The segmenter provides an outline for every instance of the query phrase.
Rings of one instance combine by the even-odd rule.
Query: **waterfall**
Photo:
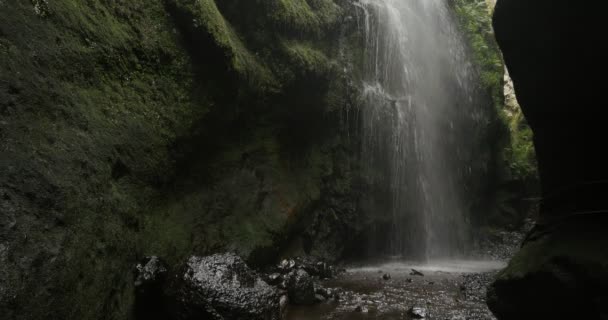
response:
[[[457,257],[466,254],[469,237],[465,181],[472,173],[471,161],[475,158],[476,130],[484,119],[484,112],[475,106],[479,104],[476,75],[472,64],[467,57],[467,49],[447,0],[359,0],[356,4],[359,8],[358,20],[365,38],[363,83],[362,134],[362,158],[365,177],[379,189],[384,190],[390,226],[384,236],[388,237],[387,250],[390,254],[425,260]]]

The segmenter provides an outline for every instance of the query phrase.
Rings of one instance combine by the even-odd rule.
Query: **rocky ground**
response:
[[[485,303],[485,289],[502,263],[492,264],[480,262],[462,262],[461,266],[438,265],[434,267],[415,266],[424,276],[413,274],[411,265],[398,263],[374,267],[351,269],[337,279],[324,282],[325,286],[340,293],[341,298],[310,307],[290,307],[287,319],[292,320],[345,319],[382,319],[386,320],[399,319],[474,319],[485,320],[494,318]]]
[[[304,320],[377,319],[383,320],[404,319],[489,320],[495,319],[486,304],[486,289],[498,271],[506,266],[506,258],[518,248],[525,231],[529,229],[530,222],[523,230],[512,232],[496,232],[491,236],[483,237],[474,259],[433,261],[424,263],[414,263],[396,259],[379,263],[368,263],[343,269],[335,267],[321,260],[310,258],[286,259],[264,270],[252,270],[238,255],[227,253],[203,257],[192,256],[178,270],[168,270],[160,257],[148,257],[136,266],[137,319],[213,319]]]
[[[520,231],[497,231],[484,237],[474,255],[479,258],[474,260],[452,261],[443,261],[422,265],[400,262],[393,262],[371,266],[351,268],[335,279],[325,281],[321,284],[340,297],[311,306],[291,306],[288,311],[287,320],[382,319],[382,320],[411,319],[486,320],[496,319],[486,305],[486,289],[498,271],[506,265],[506,261],[517,251],[526,233],[534,223],[529,219]]]

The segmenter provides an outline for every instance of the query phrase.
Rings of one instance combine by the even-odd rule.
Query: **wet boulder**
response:
[[[276,320],[281,319],[281,295],[277,289],[269,285],[265,281],[246,265],[241,258],[233,254],[219,254],[206,257],[190,257],[180,273],[171,280],[168,292],[169,297],[172,302],[172,315],[178,319],[240,319],[263,320]]]
[[[263,277],[265,281],[269,284],[273,286],[279,286],[284,280],[284,278],[282,274],[278,273],[272,273],[270,274],[263,274]]]
[[[311,257],[300,257],[295,259],[286,259],[282,260],[276,268],[277,271],[282,274],[286,274],[298,269],[302,269],[306,271],[310,276],[316,277],[320,279],[327,279],[335,277],[338,272],[336,271],[335,267],[331,265],[324,261]]]
[[[305,257],[296,259],[296,264],[298,268],[304,269],[309,275],[322,279],[326,279],[333,278],[336,274],[335,268],[331,265],[324,261],[315,258],[309,257]]]
[[[423,276],[425,275],[421,272],[415,269],[411,269],[410,275],[415,276]]]
[[[141,260],[135,267],[135,275],[134,286],[139,293],[143,293],[147,291],[152,291],[159,290],[162,286],[167,276],[167,267],[161,259],[155,256],[150,256]]]
[[[428,316],[428,312],[427,309],[420,307],[413,307],[409,309],[408,314],[409,314],[411,318],[418,319],[423,319],[427,317]]]
[[[314,280],[305,270],[301,269],[297,269],[288,274],[286,284],[287,282],[287,288],[290,301],[294,304],[299,305],[310,305],[316,302],[315,296],[316,292],[315,287]]]
[[[278,270],[283,274],[288,273],[296,268],[296,261],[293,259],[283,259],[278,266]]]
[[[135,315],[137,319],[157,319],[165,317],[164,310],[163,291],[168,275],[168,270],[164,262],[159,258],[155,256],[144,257],[140,262],[136,264],[134,272],[135,302]]]

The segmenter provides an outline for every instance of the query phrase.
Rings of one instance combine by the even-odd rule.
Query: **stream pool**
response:
[[[419,315],[424,312],[425,319],[476,320],[495,319],[485,303],[486,287],[498,271],[506,266],[505,262],[495,261],[448,260],[450,261],[436,261],[425,264],[402,262],[393,262],[351,267],[343,274],[335,279],[324,281],[323,285],[331,290],[339,293],[339,300],[332,299],[314,306],[290,307],[287,320],[309,320],[342,319],[346,320],[371,319],[391,320],[420,319],[411,311],[414,307]],[[412,274],[412,269],[419,271],[423,276]],[[385,280],[385,275],[389,275],[391,279]]]

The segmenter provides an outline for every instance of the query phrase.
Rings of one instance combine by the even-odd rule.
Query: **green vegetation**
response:
[[[469,41],[474,60],[480,69],[480,78],[483,85],[490,92],[494,100],[495,106],[501,110],[504,105],[503,84],[504,66],[500,52],[495,40],[491,24],[491,17],[485,0],[455,0],[455,7],[456,14],[465,33]]]
[[[335,35],[325,32],[339,17],[341,10],[333,1],[270,1],[248,2],[252,9],[264,13],[251,18],[251,13],[230,1],[192,0],[148,1],[140,0],[34,1],[0,0],[0,161],[0,194],[3,198],[1,225],[14,225],[0,245],[0,288],[0,308],[7,318],[48,319],[130,319],[132,300],[132,265],[141,257],[152,253],[165,257],[175,266],[188,254],[232,250],[263,264],[283,249],[278,244],[311,207],[329,206],[321,190],[337,188],[328,176],[338,177],[349,170],[349,158],[344,155],[335,108],[327,106],[330,84],[334,82]],[[332,93],[331,102],[344,106],[347,97]],[[341,181],[339,189],[347,192],[350,187]],[[303,89],[314,83],[314,95]]]
[[[171,0],[170,2],[178,13],[177,19],[186,26],[187,31],[201,37],[207,34],[210,35],[213,41],[224,53],[229,62],[230,67],[244,79],[249,82],[252,87],[262,89],[262,91],[272,91],[277,89],[278,85],[277,81],[273,76],[268,68],[252,53],[248,50],[243,42],[230,23],[226,21],[216,5],[215,0]]]
[[[280,29],[286,30],[302,34],[307,34],[320,35],[324,31],[328,30],[329,27],[335,25],[341,12],[340,7],[331,0],[277,0],[263,1],[257,1],[258,5],[264,6],[271,22]]]
[[[533,140],[533,132],[527,124],[521,110],[517,105],[517,108],[508,114],[509,126],[511,134],[510,139],[510,144],[505,151],[505,155],[509,165],[510,171],[514,178],[529,183],[534,183],[538,178],[538,170],[536,162],[536,157]]]
[[[497,183],[496,191],[492,196],[494,204],[495,212],[488,215],[488,219],[497,225],[514,224],[530,210],[521,203],[522,199],[535,195],[538,181],[538,175],[532,133],[517,102],[512,85],[505,76],[505,68],[498,45],[495,40],[491,20],[491,9],[492,3],[486,0],[455,0],[454,9],[463,31],[470,45],[470,51],[479,71],[480,80],[484,90],[492,97],[497,114],[496,122],[492,126],[495,133],[493,144],[497,148],[496,152],[500,157],[496,159]]]
[[[308,43],[293,41],[286,41],[284,44],[284,50],[288,57],[290,64],[298,70],[301,70],[307,73],[319,75],[326,75],[330,67],[330,62],[326,55],[321,51],[313,47]]]

